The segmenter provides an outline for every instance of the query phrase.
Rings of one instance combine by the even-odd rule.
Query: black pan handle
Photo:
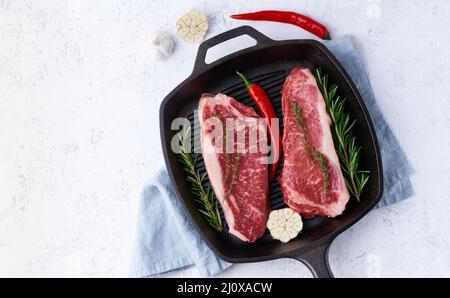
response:
[[[318,246],[307,251],[292,255],[290,257],[298,260],[305,264],[312,273],[314,277],[319,278],[332,278],[334,277],[329,265],[328,256],[328,252],[331,242],[329,241],[325,243]]]
[[[245,26],[238,27],[222,33],[202,42],[199,46],[195,62],[194,67],[193,73],[206,69],[208,65],[205,61],[206,55],[209,49],[219,44],[231,39],[244,35],[248,35],[256,41],[256,45],[251,47],[240,50],[231,54],[236,54],[251,49],[260,48],[266,45],[274,42],[275,41],[253,28],[249,26],[245,25]],[[226,57],[226,56],[213,62],[212,64],[218,63],[221,60]]]

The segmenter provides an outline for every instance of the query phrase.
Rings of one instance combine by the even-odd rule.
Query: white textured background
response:
[[[0,0],[0,276],[127,276],[139,195],[145,183],[163,163],[159,139],[158,116],[159,103],[168,92],[190,74],[197,47],[178,40],[175,55],[163,63],[153,64],[146,52],[151,31],[162,30],[173,33],[176,19],[190,8],[198,8],[211,18],[208,37],[245,23],[228,19],[228,14],[265,8],[290,9],[310,14],[328,25],[334,36],[350,34],[361,53],[380,106],[415,169],[412,180],[416,193],[410,200],[373,212],[336,239],[330,251],[331,266],[336,276],[450,276],[450,67],[450,2],[442,0],[426,1],[415,0],[285,1],[277,5],[264,1],[239,0],[229,1],[154,1],[150,0],[114,1]],[[233,266],[221,276],[311,276],[306,268],[296,260],[279,260],[271,262]],[[291,26],[269,23],[251,23],[255,27],[274,39],[311,38],[309,34]],[[197,276],[196,269],[169,274],[169,276]]]

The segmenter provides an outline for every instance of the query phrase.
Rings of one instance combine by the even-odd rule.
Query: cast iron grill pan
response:
[[[343,68],[326,48],[318,42],[311,40],[298,40],[274,41],[249,26],[242,26],[216,36],[202,43],[199,48],[193,72],[190,77],[173,90],[162,102],[160,110],[160,126],[163,151],[169,175],[174,185],[174,189],[193,224],[213,251],[223,259],[230,262],[253,262],[285,257],[295,258],[306,264],[316,277],[332,277],[327,258],[327,251],[330,244],[336,236],[356,222],[364,215],[380,200],[382,193],[382,175],[380,153],[370,117],[356,88]],[[261,85],[268,94],[280,120],[281,136],[283,128],[281,105],[281,88],[292,67],[309,67],[313,71],[318,67],[328,74],[330,81],[339,84],[340,95],[346,97],[348,110],[357,121],[354,131],[358,141],[363,147],[363,154],[361,158],[362,167],[371,171],[370,179],[359,204],[352,197],[344,213],[335,219],[319,217],[304,221],[304,228],[300,236],[286,244],[273,240],[267,232],[261,239],[251,244],[244,243],[229,233],[221,208],[220,212],[225,227],[223,232],[219,233],[209,226],[198,211],[177,156],[171,149],[171,140],[180,129],[171,127],[171,121],[178,117],[188,117],[193,131],[192,139],[195,145],[199,145],[199,131],[194,131],[194,112],[198,106],[199,99],[202,93],[223,93],[252,108],[259,112],[240,80],[235,73],[237,69],[243,72],[253,81]],[[205,64],[204,59],[209,48],[240,35],[248,35],[257,41],[256,46],[233,53],[210,64]],[[286,207],[277,178],[283,168],[281,160],[276,177],[270,186],[270,202],[273,210]],[[204,162],[200,153],[196,169],[201,173],[205,172]],[[209,186],[209,181],[205,180],[205,186]]]

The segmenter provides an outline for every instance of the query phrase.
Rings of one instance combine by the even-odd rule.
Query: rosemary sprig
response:
[[[192,148],[188,148],[188,142],[191,137],[191,127],[185,129],[178,134],[179,138],[179,145],[180,151],[179,156],[179,160],[183,166],[183,169],[187,175],[186,179],[191,185],[191,193],[195,196],[195,200],[199,206],[199,212],[202,213],[205,219],[212,227],[218,231],[222,231],[223,227],[221,218],[219,212],[217,200],[213,191],[209,185],[205,190],[204,181],[207,174],[206,171],[202,176],[196,169],[196,164],[198,160],[198,155],[193,156],[190,152]]]
[[[236,182],[238,170],[239,168],[241,157],[241,153],[238,152],[236,156],[234,164],[233,173],[231,179],[230,185],[229,194],[233,194],[232,193],[234,189],[234,186]]]
[[[369,179],[369,171],[359,170],[360,155],[362,147],[357,145],[356,140],[351,131],[356,122],[356,119],[352,121],[349,114],[345,110],[346,98],[341,99],[337,94],[338,86],[336,83],[329,86],[328,75],[323,75],[320,69],[316,69],[316,78],[318,85],[326,103],[327,109],[332,121],[332,131],[333,139],[344,175],[347,186],[349,190],[355,197],[359,201],[362,192]]]
[[[317,150],[313,149],[313,148],[309,143],[307,138],[307,134],[304,125],[304,119],[301,108],[295,100],[291,100],[291,103],[294,113],[296,116],[295,122],[300,129],[300,132],[302,136],[302,141],[311,159],[319,161],[321,169],[324,179],[324,189],[326,193],[328,191],[329,181],[329,175],[327,166],[326,161],[322,153]]]
[[[329,175],[326,161],[323,154],[321,152],[317,151],[315,153],[315,158],[319,161],[320,165],[324,178],[324,183],[325,193],[327,193],[329,184]]]

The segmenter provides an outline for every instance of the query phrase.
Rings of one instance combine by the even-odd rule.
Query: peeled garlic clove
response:
[[[270,229],[269,230],[271,235],[274,239],[278,239],[282,237],[280,236],[284,233],[284,229],[282,227],[278,226],[277,227],[273,227]]]
[[[292,239],[286,231],[287,230],[283,230],[283,231],[280,235],[278,239],[279,240],[283,243],[285,243],[290,242],[288,241]]]
[[[199,11],[193,10],[187,13],[180,17],[180,18],[176,23],[177,34],[187,42],[190,43],[198,43],[202,41],[208,29],[208,21],[205,15],[201,14]]]
[[[286,220],[288,220],[295,212],[290,208],[285,208],[283,209],[282,210],[283,214]]]
[[[289,238],[289,240],[295,238],[298,234],[298,230],[294,229],[295,228],[286,227],[286,229],[285,230]]]
[[[189,32],[184,38],[184,40],[188,42],[189,43],[194,43],[194,37],[193,33]]]

